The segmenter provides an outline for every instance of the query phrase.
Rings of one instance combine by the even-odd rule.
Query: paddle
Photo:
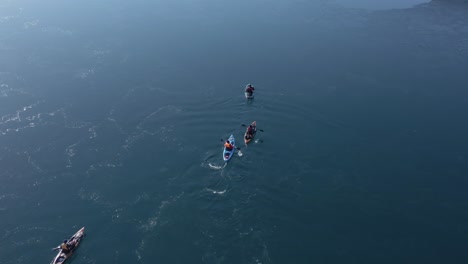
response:
[[[256,129],[259,131],[264,132],[264,130],[262,129]],[[245,127],[248,125],[242,124],[241,125],[241,126]]]
[[[61,249],[60,248],[60,246],[56,247],[55,247],[50,250],[54,251]]]

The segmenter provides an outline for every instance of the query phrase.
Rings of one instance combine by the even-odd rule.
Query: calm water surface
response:
[[[463,263],[467,262],[466,239],[468,232],[467,162],[468,64],[468,3],[461,1],[348,1],[344,0],[290,1],[192,1],[57,1],[0,1],[0,264],[51,262],[55,254],[49,250],[84,225],[88,233],[70,263]],[[227,165],[222,164],[222,140],[233,134],[241,143],[245,125],[255,120],[262,131],[257,133],[255,142],[241,148]],[[242,88],[249,82],[256,87],[256,99],[246,102]]]

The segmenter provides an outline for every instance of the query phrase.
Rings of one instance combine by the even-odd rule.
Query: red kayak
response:
[[[254,127],[253,128],[253,130],[251,134],[248,133],[248,131],[249,127],[248,126],[244,135],[244,140],[245,144],[247,144],[251,141],[252,141],[255,136],[257,130],[256,127],[256,121],[253,121],[250,126]]]

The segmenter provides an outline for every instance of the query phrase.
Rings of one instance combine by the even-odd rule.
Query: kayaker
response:
[[[76,245],[76,240],[73,239],[73,240],[67,242],[67,245],[70,251],[73,250]]]
[[[63,253],[68,253],[70,250],[67,243],[69,241],[65,240],[64,240],[62,244],[60,245],[60,249],[61,248]]]
[[[249,83],[246,87],[245,92],[250,96],[254,95],[253,94],[254,89],[255,90],[253,86],[250,84]]]
[[[253,126],[252,125],[249,125],[248,129],[247,127],[247,133],[251,135],[253,134],[254,130]]]
[[[230,140],[226,140],[226,144],[225,142],[224,146],[227,151],[231,151],[233,149],[233,145],[228,141]]]

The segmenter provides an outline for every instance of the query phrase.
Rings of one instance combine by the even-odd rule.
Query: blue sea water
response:
[[[467,263],[466,238],[468,234],[467,160],[468,66],[468,4],[464,1],[374,1],[358,0],[288,1],[162,0],[112,1],[0,0],[0,263],[49,263],[55,255],[50,249],[85,225],[87,235],[69,263]],[[232,134],[236,137],[240,149],[226,165],[222,159],[222,141]],[[256,120],[259,130],[253,143],[242,145],[243,125]],[[246,101],[242,90],[248,82],[256,87],[255,99]]]

